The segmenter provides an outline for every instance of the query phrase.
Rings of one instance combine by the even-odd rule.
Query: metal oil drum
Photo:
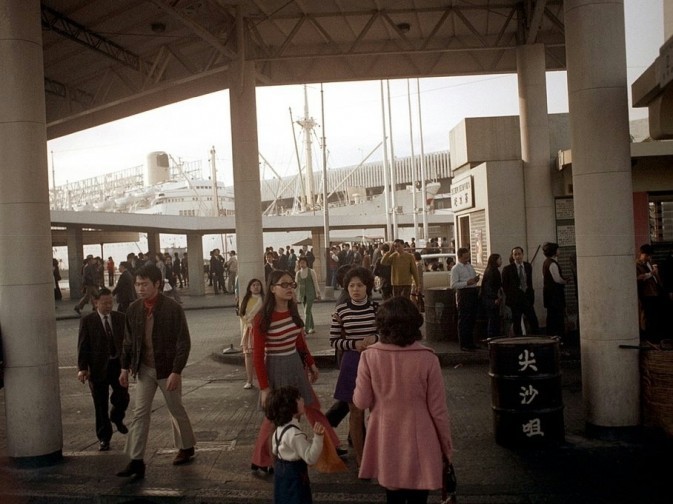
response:
[[[495,440],[499,445],[510,447],[524,447],[563,442],[565,438],[560,367],[559,362],[559,345],[557,340],[547,337],[518,337],[497,339],[489,342],[489,355]]]

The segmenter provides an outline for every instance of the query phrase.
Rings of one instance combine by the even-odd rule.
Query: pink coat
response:
[[[416,342],[406,347],[380,343],[371,346],[361,354],[353,401],[358,408],[370,410],[363,456],[359,474],[360,478],[376,478],[381,486],[390,489],[417,489],[434,490],[442,487],[442,452],[451,458],[452,445],[443,378],[438,359],[432,350]]]

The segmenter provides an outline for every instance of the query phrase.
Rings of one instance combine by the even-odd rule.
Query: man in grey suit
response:
[[[125,434],[129,431],[123,421],[129,402],[128,389],[120,385],[119,378],[121,369],[120,356],[122,351],[125,326],[125,317],[123,313],[112,311],[113,302],[111,290],[104,288],[94,294],[95,311],[83,317],[80,322],[78,345],[78,378],[83,384],[88,381],[94,403],[96,432],[99,442],[99,451],[107,451],[110,447],[110,440],[113,434],[112,423],[116,425],[118,432]],[[108,400],[113,406],[108,410]]]

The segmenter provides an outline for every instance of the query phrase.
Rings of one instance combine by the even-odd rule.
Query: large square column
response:
[[[263,259],[263,240],[261,198],[259,167],[259,153],[256,114],[256,80],[254,63],[245,61],[242,12],[239,5],[237,21],[237,29],[239,33],[239,49],[242,53],[240,58],[233,66],[229,93],[230,104],[232,146],[233,178],[235,193],[235,213],[237,252],[239,266],[238,271],[240,292],[244,292],[250,279],[257,278],[264,282]]]
[[[49,203],[41,20],[39,0],[0,0],[0,60],[2,67],[0,82],[0,149],[2,155],[0,194],[0,320],[5,360],[5,410],[8,455],[18,463],[39,464],[54,462],[61,458],[62,432],[52,270],[52,246]]]
[[[188,233],[187,237],[188,263],[189,283],[188,292],[192,295],[196,295],[201,296],[205,294],[204,263],[203,248],[203,235],[196,233]]]
[[[542,266],[545,258],[541,252],[541,247],[546,241],[555,242],[555,224],[554,201],[551,187],[550,144],[547,102],[545,51],[543,44],[518,46],[516,51],[519,98],[521,149],[524,179],[524,200],[526,219],[526,244],[511,243],[510,249],[518,245],[525,247],[527,260],[531,261],[533,269],[533,286],[536,292],[535,307],[539,320],[544,323],[545,317],[542,296],[543,279]]]
[[[81,297],[83,259],[84,259],[83,248],[83,230],[79,227],[68,226],[67,229],[67,248],[68,258],[69,280],[70,299],[75,300]]]
[[[620,344],[638,345],[639,340],[635,261],[631,166],[629,136],[624,14],[623,1],[565,0],[566,51],[573,162],[573,177],[578,277],[578,288],[583,387],[588,432],[598,435],[612,435],[616,428],[635,426],[639,423],[639,384],[638,352],[618,348]]]

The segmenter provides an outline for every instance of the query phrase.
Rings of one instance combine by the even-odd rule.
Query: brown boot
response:
[[[173,461],[173,465],[181,465],[187,463],[193,457],[195,452],[194,447],[186,449],[179,449],[177,454]]]

